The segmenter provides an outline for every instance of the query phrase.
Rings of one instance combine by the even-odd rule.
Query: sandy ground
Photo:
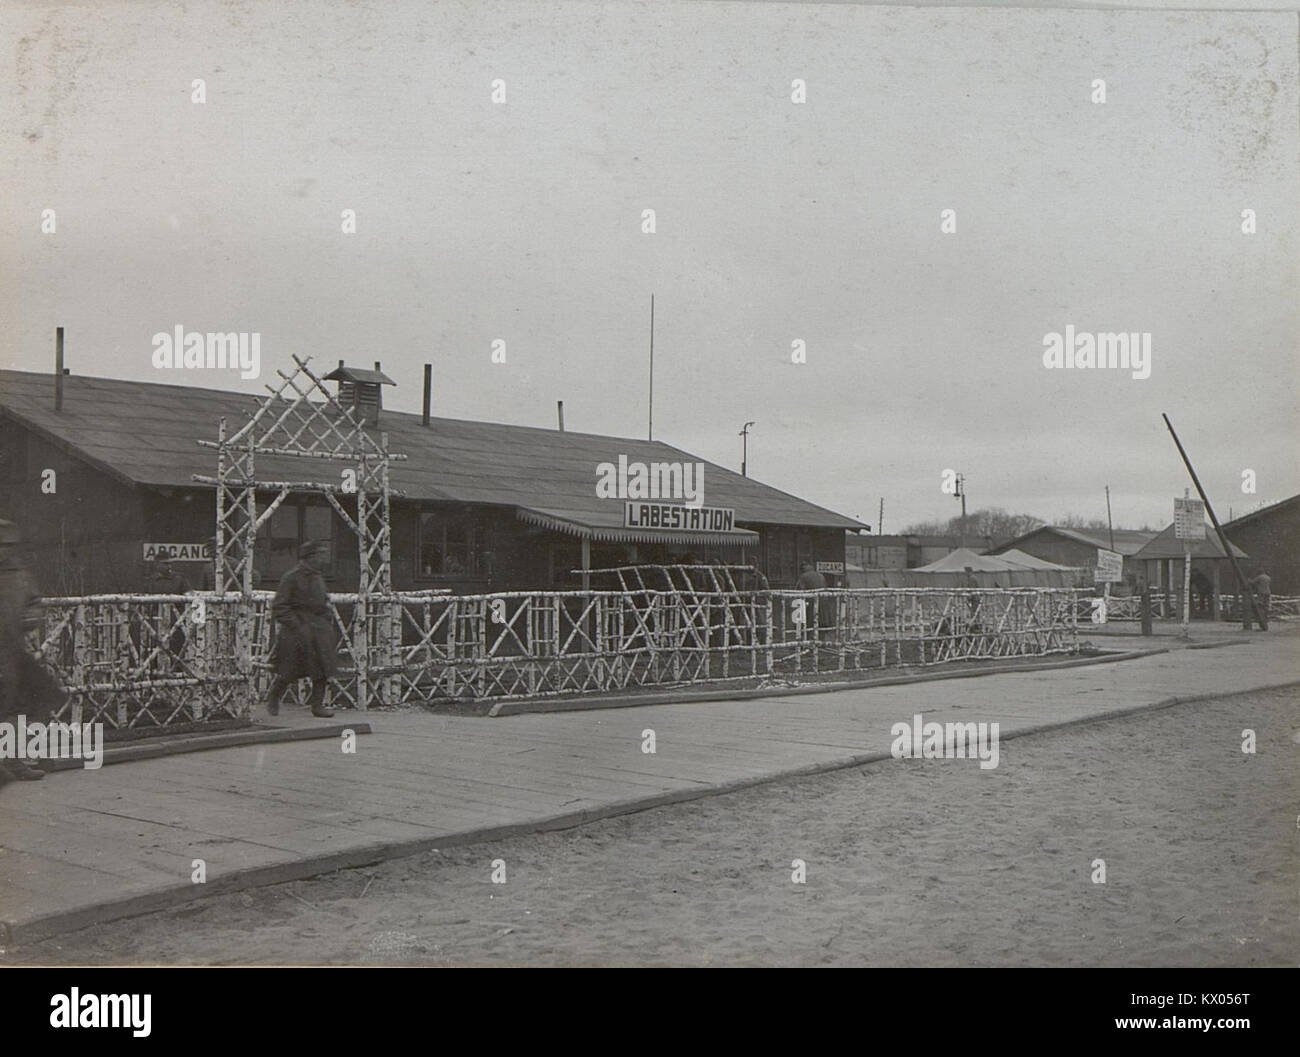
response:
[[[553,833],[445,851],[206,901],[193,907],[88,929],[9,953],[6,963],[518,964],[1007,965],[1297,965],[1300,958],[1300,700],[1295,692],[1270,690],[1004,741],[998,769],[981,771],[976,760],[893,761],[775,784]],[[1243,755],[1241,731],[1255,729],[1258,753]],[[791,883],[793,859],[806,861],[806,884]],[[1093,860],[1105,859],[1106,883],[1092,883]],[[505,861],[505,884],[492,884],[493,860]]]

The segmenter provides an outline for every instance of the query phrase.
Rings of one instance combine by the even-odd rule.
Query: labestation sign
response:
[[[629,528],[708,532],[731,532],[735,530],[735,513],[733,508],[694,507],[676,504],[627,501],[624,510],[624,527]]]

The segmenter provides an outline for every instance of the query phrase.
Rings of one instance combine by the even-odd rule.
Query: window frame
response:
[[[482,567],[480,549],[484,546],[487,534],[481,530],[472,512],[432,510],[425,509],[417,511],[416,518],[414,580],[428,582],[455,580],[472,580],[485,578],[486,574]],[[435,542],[442,556],[442,565],[446,565],[447,551],[447,530],[452,523],[464,528],[464,545],[468,561],[467,568],[462,572],[424,572],[423,553],[427,542]],[[437,524],[439,531],[434,541],[426,536],[428,521]]]

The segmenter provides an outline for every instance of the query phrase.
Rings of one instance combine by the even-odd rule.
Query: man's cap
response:
[[[298,553],[300,559],[306,559],[317,553],[322,552],[326,550],[326,545],[323,541],[317,540],[309,540],[301,545]]]

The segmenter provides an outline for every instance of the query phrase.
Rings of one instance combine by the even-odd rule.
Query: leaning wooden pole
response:
[[[1231,564],[1238,586],[1239,596],[1243,598],[1243,624],[1248,631],[1252,620],[1259,622],[1252,592],[1248,591],[1231,545],[1224,534],[1212,507],[1186,452],[1167,415],[1162,413],[1162,417],[1173,439],[1206,508],[1220,543]],[[1248,616],[1246,606],[1250,607]]]

